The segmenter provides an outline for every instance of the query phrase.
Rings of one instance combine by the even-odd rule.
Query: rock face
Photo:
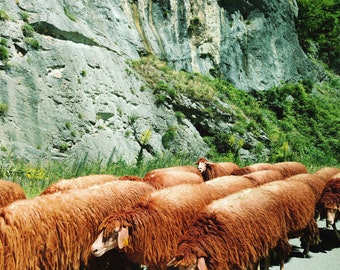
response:
[[[0,24],[1,46],[6,48],[9,55],[0,59],[0,103],[8,106],[8,110],[0,115],[0,147],[13,150],[29,159],[45,157],[59,157],[86,155],[91,159],[112,157],[134,162],[139,153],[148,156],[168,150],[173,152],[184,151],[196,156],[204,155],[208,150],[200,134],[190,120],[178,121],[171,107],[156,106],[152,91],[143,91],[146,82],[128,65],[127,60],[136,60],[146,54],[154,54],[167,60],[174,68],[206,74],[221,75],[239,88],[246,90],[264,90],[281,82],[316,76],[310,63],[299,46],[294,27],[294,18],[298,14],[295,0],[224,1],[208,0],[196,1],[182,0],[178,1],[150,0],[93,0],[73,1],[18,0],[0,2],[0,10],[9,17],[1,19]],[[172,128],[175,132],[170,145],[164,148],[164,138]]]

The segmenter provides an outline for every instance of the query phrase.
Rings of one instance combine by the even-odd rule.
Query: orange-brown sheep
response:
[[[152,170],[146,173],[144,177],[132,176],[126,175],[119,178],[121,180],[141,181],[149,184],[156,189],[161,189],[181,184],[188,183],[199,184],[203,182],[203,179],[198,169],[193,166],[178,166],[156,169]]]
[[[318,204],[317,203],[317,208],[320,213],[324,213],[326,219],[326,223],[327,227],[332,226],[336,237],[340,241],[340,235],[336,227],[336,222],[340,216],[340,172],[331,178],[327,183],[322,193],[321,198]]]
[[[275,166],[269,163],[256,163],[251,165],[250,165],[240,168],[234,170],[231,174],[234,175],[243,175],[258,171],[265,170],[275,170]]]
[[[281,172],[285,179],[286,178],[294,175],[306,173],[308,172],[307,169],[304,164],[300,163],[301,162],[288,161],[286,162],[273,163],[274,168]]]
[[[0,180],[0,207],[3,207],[17,200],[26,199],[26,195],[23,189],[19,184],[9,181],[4,180]]]
[[[101,174],[97,174],[99,175],[91,175],[85,176],[69,179],[62,179],[52,184],[44,190],[41,194],[42,195],[50,194],[58,192],[63,192],[67,190],[74,189],[86,188],[92,186],[92,185],[101,184],[108,182],[113,181],[118,179],[118,177],[111,175]]]
[[[98,260],[93,260],[90,248],[97,234],[97,229],[101,221],[112,212],[133,205],[145,195],[154,191],[150,185],[143,183],[127,181],[114,181],[82,189],[72,190],[41,196],[37,196],[31,199],[17,201],[0,210],[0,255],[0,269],[74,269],[100,269]],[[115,263],[120,263],[121,254],[116,257]]]
[[[278,242],[281,248],[290,251],[290,247],[285,229],[285,218],[283,214],[282,203],[274,196],[270,192],[256,188],[250,188],[218,200],[214,201],[204,209],[194,223],[186,231],[184,235],[178,242],[178,247],[174,257],[168,264],[168,266],[174,266],[184,270],[198,269],[203,270],[209,269],[216,270],[243,270],[256,264],[259,259],[268,255],[271,249],[277,247]]]
[[[285,226],[288,234],[288,238],[293,238],[300,237],[302,247],[304,248],[304,256],[308,256],[309,248],[310,244],[315,245],[319,243],[319,234],[316,223],[314,219],[315,203],[317,196],[313,189],[305,181],[299,181],[301,178],[293,180],[297,175],[282,181],[273,182],[257,187],[260,189],[266,190],[270,192],[282,203],[285,217]],[[278,254],[281,259],[282,266],[287,253],[285,252],[282,254]],[[303,176],[307,179],[311,179],[315,176],[306,174]]]
[[[222,176],[226,176],[231,175],[234,170],[239,169],[238,165],[232,162],[216,162],[218,163],[211,162],[204,158],[199,158],[197,162],[196,163],[198,169],[202,175],[202,176],[205,182],[206,181]]]
[[[262,170],[260,171],[259,171],[243,175],[243,177],[245,177],[247,178],[254,183],[255,186],[257,186],[274,181],[280,180],[284,179],[284,177],[279,171],[273,170]]]
[[[129,259],[135,263],[148,266],[150,270],[157,269],[165,269],[167,263],[172,257],[175,251],[177,240],[193,221],[202,208],[213,200],[224,197],[228,195],[243,189],[255,186],[250,180],[244,177],[234,176],[224,176],[199,184],[183,184],[156,191],[143,201],[132,207],[119,211],[113,213],[103,221],[98,230],[100,233],[97,239],[93,244],[92,248],[93,252],[96,256],[100,256],[112,248],[117,249],[126,254]]]

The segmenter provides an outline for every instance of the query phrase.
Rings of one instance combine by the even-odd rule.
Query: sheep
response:
[[[40,195],[53,194],[51,193],[62,192],[72,189],[86,188],[93,185],[98,184],[100,184],[116,180],[118,179],[118,177],[111,175],[104,174],[101,174],[97,175],[92,175],[84,176],[76,178],[68,179],[62,179],[58,181],[55,183],[53,183],[43,191]]]
[[[315,204],[318,195],[308,183],[308,179],[314,180],[315,176],[310,174],[305,174],[304,177],[307,181],[302,181],[300,175],[298,175],[288,178],[283,181],[277,181],[265,184],[257,188],[271,192],[283,205],[282,209],[284,210],[285,220],[286,221],[285,225],[289,240],[292,238],[301,237],[301,244],[304,249],[303,253],[305,257],[308,257],[309,250],[309,246],[318,244],[320,240],[319,237],[319,233],[317,225],[314,219]],[[282,268],[286,253],[282,254],[278,254],[281,259]]]
[[[284,177],[285,178],[298,174],[308,173],[307,169],[304,164],[303,164],[299,162],[289,161],[285,162],[273,163],[274,169],[276,169],[282,173]]]
[[[235,176],[222,176],[208,181],[198,185],[194,184],[184,184],[164,189],[151,194],[147,200],[127,209],[112,214],[103,221],[98,230],[100,233],[96,241],[92,244],[93,255],[100,256],[112,248],[117,248],[126,253],[128,258],[132,261],[139,264],[147,265],[150,269],[165,268],[168,261],[174,253],[176,245],[176,241],[193,220],[202,208],[213,200],[230,195],[243,189],[260,185],[247,177]],[[267,178],[267,181],[281,180],[281,175],[277,172],[267,171],[267,174],[261,173],[261,178]],[[259,178],[253,175],[254,180]]]
[[[238,191],[249,187],[253,187],[254,183],[245,177],[233,176],[224,176],[199,184],[183,184],[159,190],[149,195],[145,201],[141,201],[132,207],[119,211],[114,212],[104,220],[99,227],[99,234],[96,241],[92,244],[92,251],[95,256],[100,256],[110,249],[118,249],[125,254],[133,262],[142,265],[148,266],[150,270],[166,268],[166,264],[174,254],[177,240],[193,221],[202,208],[213,200],[224,197]]]
[[[37,196],[33,198],[14,202],[10,205],[0,210],[0,259],[0,269],[88,269],[105,269],[100,267],[101,263],[107,264],[93,259],[90,248],[91,244],[95,239],[96,231],[102,219],[113,211],[125,208],[136,203],[145,195],[156,190],[146,183],[126,181],[114,181],[82,189],[72,190],[41,196]],[[117,265],[121,260],[121,255],[116,254],[115,258]]]
[[[321,198],[317,204],[317,208],[320,213],[325,213],[326,217],[326,223],[327,227],[332,226],[336,237],[340,242],[340,235],[336,227],[336,222],[340,215],[340,172],[331,178],[327,183],[322,193]]]
[[[169,261],[168,266],[180,267],[178,269],[194,269],[205,270],[209,269],[218,270],[243,270],[256,264],[259,259],[268,255],[270,250],[278,246],[289,253],[291,247],[288,242],[287,233],[285,229],[285,218],[283,214],[282,203],[268,191],[257,188],[249,188],[221,199],[214,201],[202,210],[195,222],[188,228],[183,236],[178,242],[178,246],[173,259]]]
[[[204,181],[207,181],[217,177],[231,175],[231,174],[234,170],[239,169],[238,165],[232,162],[220,162],[216,163],[210,162],[207,159],[203,158],[199,158],[197,162],[196,163],[198,169],[202,175]]]
[[[251,165],[250,165],[240,168],[234,170],[231,174],[234,175],[239,175],[239,176],[247,174],[258,171],[265,170],[275,170],[275,166],[269,163],[256,163]]]
[[[203,179],[198,169],[193,166],[175,166],[173,167],[163,168],[152,170],[146,173],[144,177],[132,176],[127,175],[119,177],[120,181],[121,180],[142,181],[148,183],[156,189],[161,189],[172,186],[180,184],[189,183],[199,184],[203,182]]]
[[[26,195],[23,189],[19,184],[9,181],[4,180],[0,180],[0,207],[3,207],[17,200],[26,199]]]
[[[320,177],[324,180],[325,184],[335,175],[338,173],[340,173],[340,169],[339,168],[331,167],[323,167],[312,174]]]
[[[245,177],[247,178],[254,183],[255,186],[257,186],[274,181],[284,179],[284,177],[281,173],[281,172],[274,170],[261,170],[263,171],[259,171],[243,175],[243,177]]]

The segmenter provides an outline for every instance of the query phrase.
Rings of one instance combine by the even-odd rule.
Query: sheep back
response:
[[[26,199],[26,195],[23,189],[19,184],[9,181],[4,180],[0,180],[0,207],[3,207],[17,200]]]
[[[150,186],[142,182],[120,181],[114,181],[90,187],[86,189],[71,190],[42,196],[37,196],[31,199],[17,201],[0,210],[0,237],[3,247],[0,257],[4,257],[4,269],[98,269],[97,267],[89,264],[92,255],[90,249],[91,244],[94,240],[100,222],[113,211],[124,208],[136,203],[141,197],[155,190]]]
[[[243,175],[243,177],[247,178],[255,184],[255,186],[257,186],[274,181],[280,180],[284,179],[284,177],[281,172],[280,172],[276,170],[262,170],[260,171],[259,171]]]
[[[307,169],[303,163],[291,161],[289,162],[281,162],[273,164],[274,168],[281,172],[284,178],[285,178],[298,174],[308,173]]]
[[[173,186],[176,185],[187,183],[199,184],[203,182],[203,177],[199,174],[188,171],[171,169],[169,170],[161,170],[157,169],[159,170],[153,170],[148,173],[143,177],[143,181],[149,184],[155,188],[160,189]]]
[[[340,173],[340,169],[339,168],[331,167],[322,167],[322,168],[318,170],[313,174],[321,178],[325,183],[325,184],[335,175],[339,173]]]
[[[243,175],[251,173],[258,171],[265,170],[275,170],[275,168],[272,164],[268,163],[257,163],[237,169],[235,169],[232,173],[232,175]]]
[[[100,174],[98,175],[91,175],[85,176],[69,179],[62,179],[55,183],[53,183],[43,191],[40,195],[52,194],[53,193],[59,192],[63,192],[67,190],[74,189],[86,188],[92,186],[92,185],[101,184],[108,182],[113,181],[118,179],[118,177],[112,175]]]

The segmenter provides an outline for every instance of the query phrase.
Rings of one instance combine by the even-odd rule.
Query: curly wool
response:
[[[4,206],[8,205],[17,200],[26,199],[26,195],[23,189],[19,184],[9,181],[4,180],[0,180],[0,207],[4,207]]]
[[[90,187],[86,189],[70,190],[66,192],[34,197],[30,199],[17,201],[0,210],[0,236],[2,247],[0,251],[0,258],[5,259],[1,262],[0,269],[83,269],[100,269],[95,260],[91,260],[91,244],[95,238],[100,222],[113,211],[124,208],[136,203],[143,196],[155,190],[149,184],[126,181],[115,181]],[[120,263],[120,258],[116,256],[116,263]]]

